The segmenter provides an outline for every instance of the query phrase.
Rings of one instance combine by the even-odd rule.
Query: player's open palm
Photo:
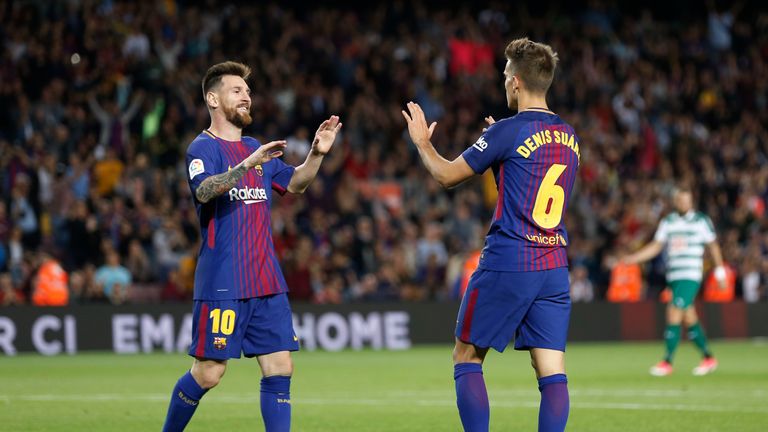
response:
[[[333,115],[328,119],[322,122],[315,135],[312,145],[312,150],[316,153],[323,155],[327,154],[330,150],[334,142],[336,137],[342,126],[338,116]]]
[[[283,150],[287,143],[285,140],[279,140],[277,141],[273,141],[262,145],[248,157],[244,161],[245,166],[250,169],[258,165],[264,164],[275,158],[279,158],[283,154]]]
[[[406,113],[403,109],[402,113],[407,122],[409,134],[413,142],[417,145],[424,145],[429,142],[437,124],[438,123],[434,122],[428,126],[426,120],[424,112],[418,104],[410,101],[407,105],[409,113]]]

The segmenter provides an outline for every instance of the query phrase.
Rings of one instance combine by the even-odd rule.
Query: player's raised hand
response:
[[[404,110],[401,111],[407,123],[410,137],[413,142],[417,145],[425,145],[429,142],[437,124],[437,122],[433,122],[431,125],[427,126],[426,118],[423,111],[419,105],[413,102],[409,102],[407,106],[409,113]]]
[[[324,155],[329,152],[342,125],[339,120],[338,116],[334,115],[322,122],[316,132],[312,145],[312,151],[317,154]]]
[[[278,158],[283,155],[283,150],[288,143],[284,140],[279,140],[277,141],[273,141],[262,145],[243,161],[244,166],[249,169],[267,162],[273,159]]]

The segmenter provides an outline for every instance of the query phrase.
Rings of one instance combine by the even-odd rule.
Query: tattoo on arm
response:
[[[240,179],[245,175],[248,169],[241,163],[227,172],[220,174],[211,176],[205,179],[198,187],[195,192],[196,197],[200,202],[205,203],[218,196],[235,186]]]

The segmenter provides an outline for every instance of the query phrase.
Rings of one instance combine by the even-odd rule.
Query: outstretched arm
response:
[[[443,158],[436,150],[430,140],[437,124],[435,121],[428,128],[424,113],[420,106],[412,101],[407,104],[410,115],[403,110],[402,113],[407,123],[410,136],[416,146],[422,161],[431,175],[445,188],[451,188],[460,184],[476,174],[461,155],[452,161]]]
[[[721,288],[725,288],[726,282],[726,276],[727,276],[722,255],[721,250],[717,241],[713,241],[709,243],[708,242],[707,247],[715,265],[714,271],[714,275],[718,283]]]
[[[224,173],[211,176],[202,181],[195,191],[196,198],[202,203],[206,203],[212,199],[224,193],[236,185],[241,178],[251,169],[257,165],[263,164],[282,155],[282,149],[286,146],[286,141],[274,141],[261,146],[238,165]]]
[[[102,123],[110,123],[110,116],[108,112],[102,108],[95,96],[92,92],[87,95],[87,100],[89,107],[91,111],[98,120]]]
[[[322,123],[319,127],[314,138],[311,149],[304,163],[297,167],[288,185],[287,190],[292,193],[303,193],[315,178],[325,155],[329,152],[342,125],[339,121],[339,117],[334,115]]]
[[[723,260],[721,250],[717,241],[713,241],[707,244],[707,248],[709,251],[716,267],[722,267],[724,263]]]
[[[621,259],[621,261],[627,264],[639,264],[649,260],[655,257],[663,250],[664,244],[661,242],[654,240],[636,252],[632,254],[626,256]]]
[[[127,110],[120,116],[120,121],[124,124],[128,124],[131,120],[138,112],[145,97],[145,93],[143,91],[139,91],[133,99]]]

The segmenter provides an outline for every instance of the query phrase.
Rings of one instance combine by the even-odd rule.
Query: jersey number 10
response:
[[[211,332],[216,333],[220,332],[225,335],[229,335],[233,333],[235,324],[235,319],[236,315],[234,310],[228,309],[222,311],[219,307],[210,311],[209,319],[212,319]]]
[[[559,225],[561,221],[565,200],[565,193],[563,188],[556,183],[568,165],[560,164],[553,164],[546,173],[540,185],[536,198],[532,212],[532,217],[535,223],[545,229],[550,229]]]

